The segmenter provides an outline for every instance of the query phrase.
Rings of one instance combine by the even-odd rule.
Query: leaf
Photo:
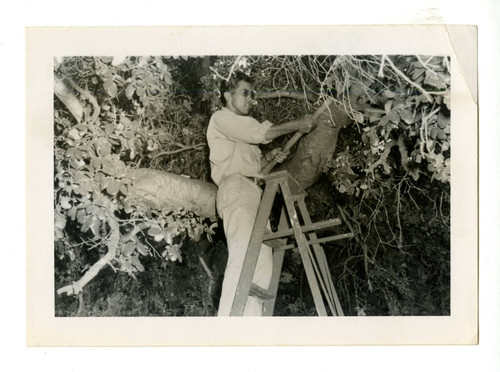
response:
[[[446,132],[440,128],[437,128],[437,130],[436,137],[440,140],[445,140],[447,137]]]
[[[108,175],[113,176],[116,174],[117,170],[113,165],[115,165],[114,164],[108,161],[104,161],[102,165],[102,172]]]
[[[385,90],[384,93],[384,95],[388,98],[393,98],[397,95],[396,93],[389,90]]]
[[[89,226],[94,236],[98,237],[99,235],[101,224],[100,220],[96,217],[94,217],[92,218],[92,222]]]
[[[94,145],[97,153],[98,155],[103,157],[110,154],[112,146],[108,139],[105,138],[101,138],[96,141]],[[97,168],[96,164],[93,165]]]
[[[76,258],[76,256],[73,250],[71,250],[67,252],[67,254],[71,261],[74,261]]]
[[[75,219],[77,211],[77,208],[75,207],[70,208],[67,212],[67,216],[73,220]]]
[[[417,79],[427,70],[420,68],[416,68],[412,75],[412,79],[413,81],[417,81]]]
[[[124,195],[128,195],[128,188],[126,184],[121,184],[120,188],[120,192]]]
[[[103,87],[106,92],[109,96],[113,98],[116,97],[117,93],[118,90],[116,85],[111,78],[104,81],[106,82],[103,83]]]
[[[127,126],[131,125],[131,120],[126,116],[122,114],[120,117],[120,123],[125,124],[123,125]]]
[[[140,87],[136,89],[136,92],[139,97],[139,98],[143,99],[143,98],[145,94],[145,89],[142,87]]]
[[[136,256],[132,256],[131,259],[131,263],[138,271],[142,272],[144,271],[144,267],[139,260],[140,259]]]
[[[166,84],[170,86],[171,84],[172,86],[172,79],[171,75],[169,71],[166,71],[164,75],[164,80]]]
[[[104,179],[99,183],[100,187],[101,192],[102,191],[105,190],[108,186],[111,180],[110,178],[106,178]]]
[[[398,113],[394,111],[391,111],[387,116],[389,120],[390,121],[394,123],[399,123],[400,119],[400,117]]]
[[[111,61],[112,66],[117,66],[121,64],[126,60],[126,56],[114,56],[112,62]]]
[[[159,242],[163,240],[164,239],[164,235],[165,234],[161,233],[159,234],[155,236],[154,235],[154,240],[155,242]]]
[[[441,113],[440,113],[437,120],[437,123],[440,129],[444,129],[450,126],[450,118],[445,116]]]
[[[443,101],[446,105],[449,111],[450,109],[451,111],[450,96],[449,94],[445,94],[443,100]]]
[[[402,120],[408,124],[412,124],[414,121],[413,113],[408,109],[404,108],[399,111],[399,114]]]
[[[165,241],[168,243],[166,244],[171,244],[173,243],[172,234],[171,232],[167,232],[165,235]],[[163,239],[163,235],[162,233],[162,237]],[[156,236],[155,239],[156,241]]]
[[[391,109],[393,102],[394,101],[390,100],[388,101],[387,101],[384,107],[385,112],[388,113],[392,110]]]
[[[79,136],[79,132],[75,127],[68,132],[68,137],[74,140],[78,140],[81,139],[80,134]]]
[[[58,213],[56,213],[55,216],[55,225],[57,228],[64,229],[66,225],[66,217]]]
[[[112,195],[116,195],[119,191],[120,187],[120,183],[112,179],[106,189],[109,194]]]
[[[364,122],[364,118],[363,114],[362,114],[359,112],[355,112],[353,113],[353,117],[355,121],[355,122],[359,123],[363,123]]]
[[[135,88],[133,84],[129,84],[126,89],[125,91],[126,97],[130,99],[132,98],[135,91]]]
[[[86,207],[87,214],[88,213],[94,215],[96,215],[99,209],[100,208],[95,205],[92,204]]]
[[[158,226],[154,226],[150,228],[147,233],[148,233],[148,235],[153,237],[163,233],[163,230]]]
[[[132,255],[134,251],[135,251],[137,246],[135,242],[127,242],[122,248],[122,253],[124,256],[128,256]]]
[[[418,171],[419,170],[413,170],[409,171],[410,176],[412,177],[414,181],[417,181],[419,179],[420,175]]]
[[[438,89],[446,89],[446,85],[444,81],[444,76],[433,71],[427,70],[426,72],[426,76],[424,80],[424,84],[430,85]]]
[[[137,249],[140,254],[144,255],[148,255],[148,248],[144,245],[141,243],[137,243]]]
[[[441,166],[443,165],[444,161],[444,155],[440,153],[441,154],[438,154],[435,158],[435,162]]]
[[[66,209],[70,209],[72,206],[69,202],[70,198],[65,196],[64,197],[60,197],[59,202],[62,208]]]
[[[104,208],[100,208],[98,211],[97,216],[98,219],[102,221],[106,218],[106,213]]]
[[[65,154],[67,157],[71,157],[74,156],[75,152],[75,148],[73,147],[71,147],[67,149]]]
[[[105,128],[104,128],[107,135],[110,135],[114,133],[115,129],[113,124],[109,124],[105,125]]]

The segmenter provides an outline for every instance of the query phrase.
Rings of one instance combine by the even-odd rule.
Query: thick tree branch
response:
[[[82,120],[84,111],[81,103],[75,95],[60,78],[54,75],[54,93],[58,98],[67,108],[79,124]]]
[[[81,88],[69,78],[66,79],[69,82],[71,86],[86,98],[87,98],[92,105],[94,109],[91,120],[91,121],[93,125],[96,121],[100,113],[100,107],[96,99],[88,90]]]
[[[325,112],[333,102],[333,98],[328,98],[323,104],[313,115],[312,120],[315,123],[321,115]],[[283,151],[286,152],[290,151],[291,149],[298,141],[304,134],[297,131],[292,138],[287,142],[283,148]],[[262,170],[262,174],[268,174],[277,163],[274,159],[269,162],[266,165]]]
[[[300,100],[305,100],[313,102],[317,99],[313,94],[305,92],[299,91],[281,91],[279,92],[258,92],[256,95],[256,99],[264,99],[281,98],[285,97],[286,98],[290,98]]]

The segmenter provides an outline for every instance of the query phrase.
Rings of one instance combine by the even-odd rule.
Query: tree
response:
[[[254,112],[257,118],[279,123],[313,112],[324,102],[332,102],[324,114],[331,122],[323,121],[293,149],[293,157],[283,165],[305,188],[317,187],[317,191],[309,195],[318,216],[340,215],[348,228],[356,234],[356,239],[331,254],[343,298],[352,313],[412,314],[416,312],[415,303],[426,303],[428,313],[446,313],[449,302],[449,192],[450,149],[449,92],[449,62],[447,57],[431,56],[226,56],[201,58],[147,57],[75,57],[65,59],[55,65],[55,207],[56,211],[55,234],[57,258],[80,262],[76,255],[96,248],[101,251],[97,261],[85,263],[90,267],[81,279],[70,274],[75,283],[58,289],[58,293],[77,294],[106,264],[132,275],[144,270],[141,261],[148,257],[157,257],[165,262],[182,260],[181,249],[186,242],[199,240],[202,234],[213,235],[216,222],[214,205],[215,187],[210,183],[204,129],[210,113],[218,105],[217,86],[239,69],[254,77],[258,100]],[[407,278],[424,266],[414,260],[434,260],[433,270],[442,282],[439,293],[426,300],[417,298],[425,284],[412,284]],[[426,225],[429,240],[441,240],[420,252],[411,248],[417,244],[426,244],[427,240],[415,241],[422,219],[433,222]],[[193,66],[199,66],[200,80],[192,78]],[[436,257],[430,252],[443,243]]]

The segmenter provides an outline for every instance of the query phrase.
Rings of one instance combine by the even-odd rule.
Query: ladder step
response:
[[[340,225],[341,223],[340,219],[336,218],[337,219],[332,219],[311,224],[301,226],[301,232],[309,232]],[[294,233],[292,228],[272,233],[266,233],[263,237],[263,241],[271,240],[285,237],[294,235]]]
[[[321,238],[319,239],[313,239],[307,240],[308,245],[319,244],[342,239],[346,238],[350,238],[354,237],[354,233],[344,233],[346,234],[341,234],[333,236]],[[274,249],[276,250],[285,250],[297,248],[297,247],[295,243],[290,243],[292,244],[282,245],[277,248]]]
[[[266,183],[273,180],[285,179],[287,183],[291,193],[291,197],[301,196],[305,196],[306,193],[297,181],[286,171],[277,171],[264,176]]]
[[[250,289],[250,295],[251,295],[258,298],[262,300],[269,300],[274,298],[275,296],[267,290],[253,283],[252,282]]]
[[[266,245],[275,249],[279,249],[286,245],[287,239],[272,239],[274,240],[269,240],[265,241],[265,243]]]

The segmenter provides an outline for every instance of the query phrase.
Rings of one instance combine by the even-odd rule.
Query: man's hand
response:
[[[283,162],[287,158],[290,153],[289,151],[285,152],[280,149],[282,148],[276,148],[267,153],[266,155],[266,159],[268,159],[268,161],[272,161],[273,160],[279,163]]]
[[[298,131],[301,133],[308,133],[313,129],[314,125],[312,118],[312,115],[305,115],[302,119],[298,120],[299,126]]]
[[[314,124],[312,119],[312,115],[306,115],[302,118],[282,124],[276,125],[271,126],[266,132],[265,137],[265,143],[269,142],[278,137],[287,134],[294,132],[303,133],[301,134],[308,133],[314,128]]]

